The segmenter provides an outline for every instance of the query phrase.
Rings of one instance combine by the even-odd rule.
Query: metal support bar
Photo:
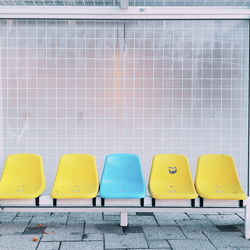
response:
[[[128,226],[128,216],[127,212],[121,212],[120,215],[120,226],[124,227],[123,226],[125,227]]]
[[[152,198],[152,207],[155,207],[156,203],[156,202],[155,198]]]
[[[200,207],[203,207],[204,203],[204,200],[201,196],[200,198]]]
[[[39,206],[39,197],[38,197],[35,199],[35,203],[38,208]]]
[[[239,200],[239,207],[243,207],[243,200]]]
[[[125,8],[121,8],[118,6],[85,7],[77,6],[23,6],[1,6],[0,11],[0,19],[5,18],[46,19],[183,19],[246,19],[250,19],[250,9],[243,7],[235,7],[237,6],[220,8],[214,7],[166,7],[162,6],[158,7],[136,6]],[[127,7],[125,3],[123,7]]]
[[[57,204],[57,199],[54,199],[53,197],[53,206],[55,206],[56,208]]]
[[[92,204],[95,208],[96,204],[96,198],[94,198],[96,197],[92,198]]]
[[[195,199],[191,199],[191,207],[195,207]]]
[[[101,198],[101,206],[104,207],[105,205],[105,199],[103,198]]]
[[[189,206],[190,207],[161,207],[157,206],[157,207],[146,206],[142,207],[138,206],[133,207],[131,206],[118,206],[114,207],[110,206],[104,206],[106,207],[98,206],[95,207],[91,206],[65,206],[57,205],[56,207],[50,206],[41,206],[37,207],[33,205],[34,206],[0,206],[0,211],[3,212],[115,212],[119,213],[124,212],[130,213],[131,212],[162,212],[160,213],[169,212],[197,213],[218,212],[225,212],[229,213],[242,212],[246,208],[232,207],[197,207],[193,208]]]
[[[141,198],[140,201],[140,206],[143,207],[144,207],[144,198]]]

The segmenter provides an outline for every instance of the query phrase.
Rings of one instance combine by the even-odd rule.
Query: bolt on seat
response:
[[[207,199],[220,199],[239,200],[243,200],[247,198],[247,196],[243,190],[238,175],[235,163],[232,157],[228,155],[218,154],[211,154],[207,155],[199,156],[195,183],[196,189],[200,197]]]
[[[100,190],[100,197],[104,198],[125,199],[141,199],[145,197],[146,189],[144,178],[142,172],[140,160],[138,156],[133,154],[111,154],[106,157],[101,181]]]
[[[149,191],[152,198],[159,199],[194,199],[198,197],[197,193],[195,189],[194,184],[191,173],[188,159],[186,156],[177,154],[160,154],[155,156],[154,155],[149,181]]]
[[[34,154],[13,154],[8,157],[6,161],[4,169],[0,183],[0,199],[34,199],[40,196],[44,191],[46,186],[42,158],[41,156]]]
[[[51,195],[52,198],[57,199],[88,199],[96,197],[98,193],[99,185],[98,173],[97,170],[95,157],[91,155],[85,154],[68,154],[61,157],[56,177],[53,189]]]

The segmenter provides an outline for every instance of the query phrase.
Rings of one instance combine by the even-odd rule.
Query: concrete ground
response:
[[[122,228],[119,225],[119,215],[114,213],[19,213],[0,213],[0,250],[8,249],[27,250],[31,249],[46,250],[56,249],[65,250],[79,249],[84,250],[119,249],[180,249],[191,250],[212,249],[227,250],[250,249],[250,241],[243,238],[243,227],[244,219],[243,214],[223,214],[213,213],[207,214],[163,213],[138,213],[130,214],[129,219],[129,226]],[[37,237],[37,242],[33,242],[34,237]]]

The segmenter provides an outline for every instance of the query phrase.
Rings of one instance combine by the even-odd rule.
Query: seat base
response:
[[[140,199],[145,198],[145,194],[143,193],[115,193],[109,194],[101,193],[100,196],[101,198],[110,199]]]
[[[151,194],[151,197],[155,199],[166,200],[172,199],[170,200],[179,199],[195,199],[199,196],[195,193],[189,193],[191,194],[182,193],[175,193],[173,194],[164,194],[166,195],[162,194],[161,195],[155,194]]]
[[[19,199],[35,199],[41,195],[39,193],[39,195],[31,193],[22,194],[12,193],[0,193],[0,199],[8,199],[6,200],[10,199],[8,200]]]
[[[222,189],[223,191],[218,192],[214,191],[209,191],[198,190],[199,196],[205,199],[223,200],[243,200],[247,199],[247,196],[244,191],[240,190],[236,191],[238,192],[232,191],[225,191]]]
[[[69,194],[65,193],[52,193],[51,196],[51,198],[58,199],[88,199],[95,198],[97,195],[97,193],[92,193],[88,194],[84,193],[67,193]]]

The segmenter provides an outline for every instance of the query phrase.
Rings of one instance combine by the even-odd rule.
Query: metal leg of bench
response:
[[[92,198],[92,204],[95,208],[96,204],[96,197]]]
[[[144,198],[141,198],[140,201],[140,206],[143,207],[144,207]]]
[[[101,198],[101,206],[104,207],[105,205],[105,199],[103,198]]]
[[[244,223],[245,237],[246,239],[250,239],[250,199],[249,197],[246,201],[245,199],[245,223]]]
[[[156,204],[155,198],[152,198],[152,207],[155,207],[155,202]]]
[[[195,199],[191,199],[191,207],[195,207]]]
[[[57,206],[57,199],[53,198],[53,206]]]
[[[35,203],[38,208],[39,205],[39,197],[40,197],[39,195],[36,199],[35,197]]]
[[[121,212],[120,215],[120,226],[124,226],[124,227],[128,226],[128,216],[127,212]]]
[[[200,198],[200,207],[203,207],[204,203],[204,200],[201,196]]]
[[[239,207],[243,207],[243,200],[239,200]]]

